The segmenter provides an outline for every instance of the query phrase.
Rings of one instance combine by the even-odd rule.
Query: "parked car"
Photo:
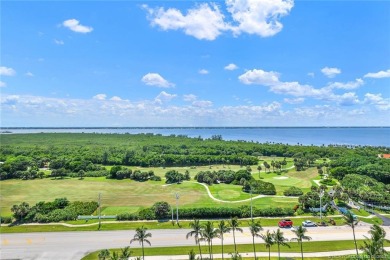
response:
[[[289,219],[283,219],[279,221],[278,226],[281,228],[287,227],[291,227],[293,226],[293,222]]]
[[[309,220],[306,220],[302,222],[302,226],[307,227],[316,227],[317,225],[317,224]]]

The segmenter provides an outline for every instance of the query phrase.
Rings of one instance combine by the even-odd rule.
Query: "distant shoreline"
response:
[[[88,130],[95,129],[271,129],[275,128],[282,129],[311,128],[390,128],[390,126],[235,126],[225,126],[227,127],[221,126],[202,126],[190,127],[186,126],[180,127],[167,126],[163,127],[145,127],[140,126],[136,127],[0,127],[0,130],[24,129],[90,129]]]

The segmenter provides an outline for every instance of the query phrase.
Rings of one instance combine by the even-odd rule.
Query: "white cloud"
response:
[[[54,43],[58,45],[64,45],[64,41],[60,40],[54,39]]]
[[[390,77],[390,69],[386,70],[388,71],[381,71],[374,73],[368,73],[363,76],[366,78],[386,78]]]
[[[263,70],[259,69],[252,69],[254,70],[250,70],[239,76],[239,80],[243,83],[249,85],[254,84],[267,86],[271,86],[276,84],[279,83],[279,74],[275,72],[271,71],[272,72],[267,72]]]
[[[94,96],[93,99],[100,100],[105,100],[107,96],[106,94],[98,94]]]
[[[238,66],[232,63],[229,64],[223,68],[226,70],[232,70],[230,71],[238,69]]]
[[[365,96],[365,98],[363,102],[367,104],[374,104],[377,109],[385,111],[390,110],[390,98],[386,98],[386,99],[382,97],[382,94],[378,94],[366,93]]]
[[[164,30],[183,30],[185,34],[193,36],[198,39],[203,40],[214,40],[221,34],[223,30],[226,30],[226,26],[223,20],[224,17],[216,4],[211,4],[203,3],[194,8],[188,10],[187,14],[183,14],[180,10],[172,8],[166,10],[163,8],[158,8],[154,9],[150,8],[146,5],[142,7],[148,11],[148,17],[150,20],[152,25],[157,26]]]
[[[189,102],[195,101],[197,98],[197,96],[192,94],[187,94],[189,95],[183,95],[183,100]]]
[[[16,75],[16,71],[12,68],[7,67],[3,66],[1,66],[0,69],[0,75],[3,76],[12,76]]]
[[[284,98],[284,102],[290,104],[299,104],[303,102],[304,102],[305,99],[303,98],[293,98],[295,99]]]
[[[226,0],[227,9],[230,13],[237,26],[232,26],[231,29],[236,36],[242,33],[255,34],[264,37],[269,37],[276,34],[282,30],[283,26],[279,20],[283,16],[288,15],[294,4],[293,0],[265,0],[261,1],[255,0]]]
[[[81,25],[79,21],[75,19],[70,19],[63,22],[63,26],[66,27],[71,30],[75,32],[82,33],[88,33],[93,31],[93,28],[89,26],[87,26]]]
[[[160,92],[158,96],[154,99],[156,103],[161,104],[165,102],[168,102],[178,96],[175,94],[170,94],[164,91],[163,91],[161,92]]]
[[[354,81],[346,82],[348,83],[334,82],[330,83],[327,87],[331,88],[344,89],[348,90],[351,89],[355,89],[365,84],[363,80],[359,78]]]
[[[315,73],[311,72],[310,71],[307,75],[313,78],[315,77]]]
[[[185,34],[189,35],[201,40],[214,40],[225,31],[231,31],[236,36],[242,33],[255,34],[264,37],[269,37],[274,35],[281,31],[283,26],[279,20],[282,16],[288,15],[294,4],[293,0],[265,0],[261,1],[255,0],[226,0],[226,7],[227,11],[230,15],[230,20],[226,18],[215,3],[202,3],[193,8],[188,9],[186,13],[174,8],[151,8],[146,5],[141,6],[148,12],[148,18],[153,26],[157,26],[164,30],[183,30]]]
[[[6,87],[6,83],[2,81],[0,81],[0,87]]]
[[[197,101],[197,100],[193,102],[192,101],[192,106],[196,107],[205,108],[210,107],[214,104],[210,101],[205,100],[201,100]]]
[[[326,76],[329,78],[333,78],[337,75],[341,73],[341,70],[337,68],[335,68],[325,67],[321,69],[321,72]]]
[[[109,99],[112,101],[122,101],[122,99],[121,98],[117,96],[114,96]]]
[[[201,74],[204,75],[209,74],[209,71],[205,69],[202,69],[198,71],[200,75]]]
[[[31,72],[29,71],[25,73],[25,76],[32,77],[34,77],[34,74]]]
[[[143,83],[144,83],[147,85],[161,87],[165,88],[174,87],[174,84],[169,82],[160,75],[157,73],[149,73],[145,75],[141,79]]]
[[[94,99],[82,99],[56,98],[22,95],[10,95],[4,94],[0,96],[0,102],[2,110],[2,125],[7,126],[54,126],[64,126],[64,122],[68,126],[96,126],[96,121],[102,126],[228,126],[257,126],[261,125],[276,126],[346,125],[388,125],[387,120],[390,115],[389,100],[384,98],[379,94],[372,94],[368,93],[365,97],[365,103],[360,102],[361,107],[341,106],[336,106],[332,104],[301,107],[296,107],[285,111],[279,102],[272,102],[267,104],[255,105],[224,106],[220,107],[208,106],[209,103],[205,102],[199,106],[190,105],[176,106],[168,103],[158,102],[154,99],[149,100],[133,101],[126,100],[118,101],[105,99],[98,102]],[[160,98],[170,100],[173,94],[165,93],[160,95]],[[354,99],[354,94],[348,94],[344,99]]]

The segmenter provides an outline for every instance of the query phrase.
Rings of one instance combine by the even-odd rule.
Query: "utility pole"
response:
[[[177,223],[179,226],[179,222],[178,207],[178,201],[180,197],[179,193],[175,193],[176,201],[176,211]]]
[[[100,230],[101,226],[101,193],[99,193],[98,196],[98,203],[99,219],[99,223],[98,230]]]

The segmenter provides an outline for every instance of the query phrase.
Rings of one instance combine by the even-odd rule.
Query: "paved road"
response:
[[[107,248],[115,248],[129,246],[129,241],[134,235],[134,231],[92,231],[90,232],[59,232],[35,233],[1,234],[1,259],[53,259],[70,260],[79,259],[89,252]],[[175,246],[194,245],[194,239],[185,240],[185,235],[190,231],[187,229],[179,230],[151,230],[152,236],[150,240],[153,246],[157,247],[166,246]],[[308,234],[315,241],[338,240],[348,240],[353,239],[351,229],[347,226],[339,227],[324,227],[308,228]],[[244,233],[237,233],[236,240],[238,244],[251,243],[251,237],[247,228],[244,228]],[[369,229],[368,225],[364,225],[356,227],[356,235],[357,239],[363,239]],[[225,234],[225,244],[233,244],[233,239],[232,234]],[[284,229],[283,232],[287,238],[291,238],[295,235],[288,229]],[[385,227],[387,234],[387,238],[390,239],[390,227]],[[273,231],[277,227],[267,227],[264,229]],[[133,243],[131,247],[139,247],[139,245]],[[262,243],[261,239],[257,239],[256,243]],[[220,243],[217,238],[215,244]]]

